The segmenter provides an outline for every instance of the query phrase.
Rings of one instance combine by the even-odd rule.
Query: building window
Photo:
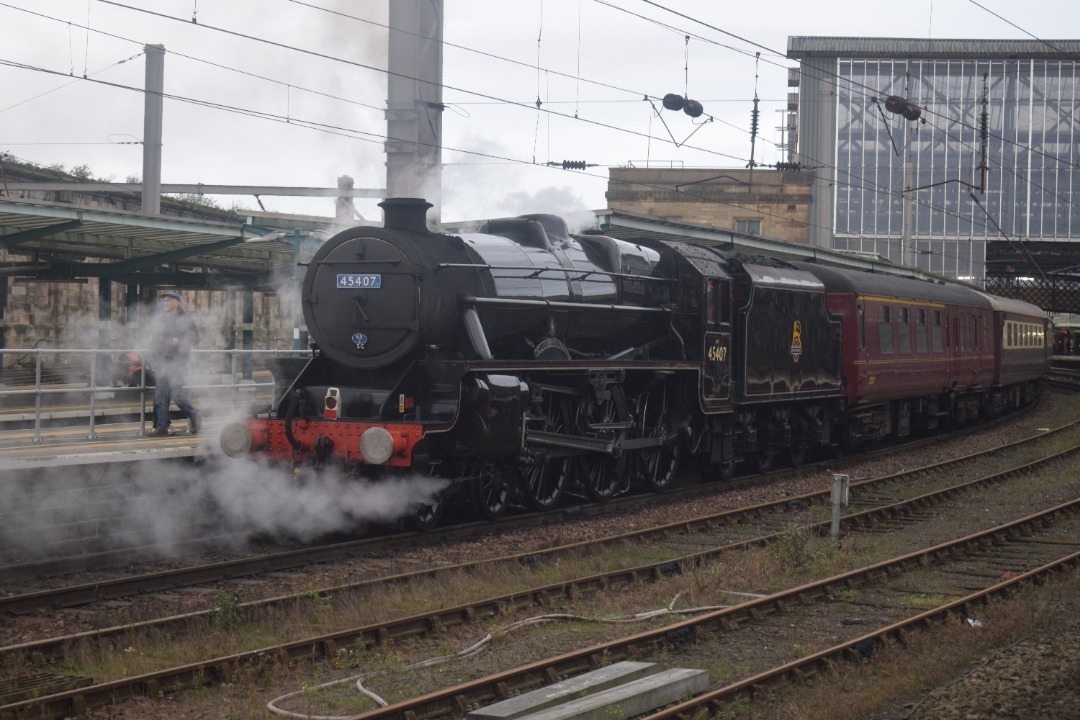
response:
[[[828,122],[800,107],[800,151],[817,158],[836,158],[836,176],[849,179],[834,186],[836,244],[845,239],[873,236],[899,238],[909,222],[915,235],[936,240],[919,244],[918,266],[952,276],[982,278],[986,243],[996,240],[996,227],[1033,239],[1076,238],[1080,220],[1080,207],[1071,188],[1080,187],[1080,164],[1045,159],[1066,157],[1078,141],[1078,125],[1073,121],[1080,78],[1077,61],[1067,53],[1057,58],[1013,56],[991,49],[993,42],[970,42],[964,48],[980,61],[939,58],[948,41],[930,40],[926,56],[850,59],[839,49],[835,67],[841,80],[835,88],[835,135],[819,147],[802,147],[812,136],[806,121]],[[972,125],[978,110],[955,106],[955,97],[971,97],[987,91],[990,107],[1009,109],[990,113],[988,131],[1006,148],[1015,143],[1024,150],[1003,157],[998,169],[985,177],[987,202],[1001,204],[993,224],[979,221],[980,212],[967,198],[967,191],[955,184],[956,172],[971,154],[969,142],[958,129]],[[882,130],[879,106],[865,101],[865,88],[890,88],[899,95],[910,91],[927,113],[943,116],[939,139],[914,141],[903,154],[896,152],[892,136]],[[917,169],[916,184],[926,187],[927,202],[911,207],[911,217],[904,218],[905,203],[890,200],[883,187],[894,192],[903,184],[906,163]],[[978,338],[981,348],[989,344],[985,327]],[[885,55],[891,41],[878,41]],[[984,49],[995,59],[980,56]]]
[[[761,219],[735,219],[735,231],[741,233],[751,235],[761,235]]]

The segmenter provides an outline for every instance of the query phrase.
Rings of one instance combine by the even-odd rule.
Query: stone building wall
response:
[[[45,281],[24,277],[8,276],[3,321],[6,326],[5,349],[77,349],[102,348],[135,350],[142,347],[139,329],[154,311],[161,288],[141,286],[139,303],[130,308],[126,306],[126,284],[112,283],[112,320],[105,325],[98,318],[98,279],[93,278],[67,282]],[[185,308],[192,313],[201,329],[200,349],[219,349],[242,346],[242,293],[238,291],[180,289]],[[256,349],[283,349],[292,347],[294,297],[283,298],[274,293],[254,292],[253,344]],[[10,194],[24,199],[63,203],[104,210],[139,210],[138,196],[116,193],[65,192],[19,192]],[[217,222],[242,220],[235,214],[212,207],[199,208],[198,204],[163,197],[161,214]],[[20,166],[4,161],[4,176],[11,180],[75,180],[84,179],[30,166]],[[79,358],[70,356],[48,356],[49,369],[59,370],[86,365]],[[32,356],[5,351],[3,358],[5,368],[33,364]],[[26,258],[10,251],[0,250],[0,266],[15,266],[26,262]]]
[[[7,326],[6,349],[73,349],[106,348],[118,350],[138,350],[146,347],[144,327],[157,306],[159,288],[145,288],[139,304],[130,308],[125,306],[125,285],[112,283],[113,310],[111,322],[98,319],[98,279],[81,282],[54,282],[9,278],[4,320]],[[200,330],[200,349],[240,348],[243,343],[243,299],[240,291],[180,289],[186,311],[192,314]],[[293,308],[282,308],[282,298],[276,294],[255,292],[253,298],[252,342],[255,349],[285,349],[293,347]],[[53,369],[85,365],[84,361],[72,356],[45,357],[44,363]],[[3,357],[5,367],[19,364],[25,367],[33,359],[6,351]],[[6,259],[0,252],[0,264]]]
[[[746,169],[696,168],[611,168],[606,196],[610,209],[698,224],[726,230],[737,230],[738,221],[760,222],[760,236],[793,243],[807,244],[812,174],[789,170],[779,171],[767,168]]]

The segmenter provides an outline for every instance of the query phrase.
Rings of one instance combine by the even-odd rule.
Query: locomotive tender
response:
[[[1048,371],[1052,348],[1049,320],[1038,307],[960,287],[767,257],[752,257],[711,247],[661,240],[627,242],[596,234],[570,235],[562,218],[542,214],[489,221],[477,233],[439,234],[427,230],[423,199],[397,198],[384,201],[385,227],[354,227],[333,236],[314,254],[302,284],[302,306],[313,343],[309,360],[276,373],[280,399],[268,415],[228,425],[220,438],[225,453],[303,466],[335,466],[386,481],[421,471],[450,481],[439,501],[418,508],[413,519],[422,526],[436,522],[443,503],[456,494],[467,497],[481,516],[494,519],[516,502],[538,511],[555,506],[568,491],[601,501],[626,491],[632,482],[657,491],[669,487],[682,460],[695,461],[705,478],[729,478],[742,462],[764,472],[778,459],[798,466],[810,453],[856,447],[886,438],[970,423],[1034,401],[1037,379]]]

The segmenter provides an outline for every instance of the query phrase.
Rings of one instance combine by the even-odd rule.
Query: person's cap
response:
[[[182,302],[182,298],[179,293],[171,291],[166,291],[161,294],[161,298],[172,298]]]

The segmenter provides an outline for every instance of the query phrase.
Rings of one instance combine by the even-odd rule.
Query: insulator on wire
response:
[[[670,93],[665,95],[662,102],[665,109],[676,111],[682,110],[684,107],[685,101],[683,97],[674,93]]]
[[[584,170],[587,166],[586,161],[572,161],[564,160],[561,164],[563,169],[575,169]]]
[[[886,98],[884,105],[888,112],[901,115],[906,119],[912,121],[918,120],[921,116],[922,109],[917,104],[913,103],[906,99],[895,95],[891,95]]]
[[[676,111],[682,110],[686,114],[691,117],[696,118],[702,115],[704,111],[701,103],[697,101],[672,93],[664,95],[662,102],[664,108],[669,110]]]
[[[885,101],[885,109],[889,112],[897,114],[902,113],[907,103],[906,99],[893,95],[889,95]]]

